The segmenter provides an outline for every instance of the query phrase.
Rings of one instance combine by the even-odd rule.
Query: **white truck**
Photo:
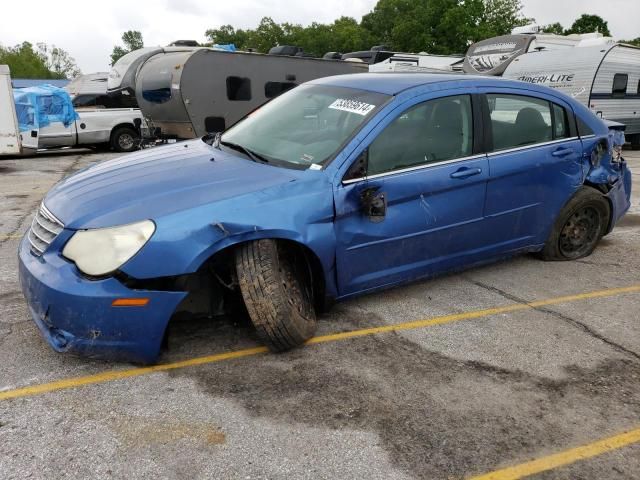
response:
[[[115,151],[124,152],[133,151],[139,147],[139,127],[142,121],[140,110],[135,108],[79,108],[76,113],[71,103],[61,105],[59,96],[40,91],[36,96],[22,96],[30,99],[19,103],[14,96],[8,67],[0,64],[0,130],[0,155],[14,155],[34,153],[38,150],[67,147],[83,147],[108,146]],[[46,122],[38,121],[38,116],[45,112],[57,112],[65,108],[73,113],[72,120],[67,122],[59,121],[56,114],[48,116],[51,120]]]

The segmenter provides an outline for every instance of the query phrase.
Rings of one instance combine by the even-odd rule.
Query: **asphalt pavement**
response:
[[[0,474],[0,478],[57,478],[368,479],[463,479],[536,460],[541,466],[531,478],[558,479],[640,479],[640,444],[620,434],[640,429],[640,194],[640,153],[625,152],[636,186],[631,211],[590,257],[572,262],[543,262],[529,255],[340,303],[320,319],[318,337],[309,345],[284,354],[266,354],[245,319],[193,320],[172,325],[168,348],[158,369],[141,369],[136,365],[88,360],[55,353],[48,347],[30,318],[18,284],[16,249],[46,191],[68,174],[117,154],[72,152],[0,161]],[[572,449],[581,445],[593,453],[579,462]],[[602,438],[618,439],[612,448],[596,449]],[[551,456],[562,452],[567,461],[554,467]]]

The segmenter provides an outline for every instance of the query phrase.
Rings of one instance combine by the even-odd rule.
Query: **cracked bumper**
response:
[[[186,292],[141,291],[131,290],[115,279],[89,280],[79,275],[75,266],[60,256],[55,248],[51,248],[40,257],[32,255],[27,239],[23,238],[19,248],[19,274],[22,291],[26,299],[34,321],[51,347],[58,352],[67,352],[97,358],[148,363],[154,363],[159,355],[165,330],[170,318],[178,304],[186,296]],[[112,307],[112,301],[118,298],[141,298],[150,298],[145,307]]]

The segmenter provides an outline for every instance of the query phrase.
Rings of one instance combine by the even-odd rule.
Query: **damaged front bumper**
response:
[[[159,356],[166,327],[175,309],[187,294],[186,292],[134,290],[128,288],[115,278],[91,280],[81,276],[74,265],[52,249],[37,257],[31,253],[29,242],[25,236],[19,246],[19,274],[22,291],[27,301],[33,319],[52,348],[59,352],[68,352],[96,358],[131,361],[138,363],[154,363]],[[115,299],[136,299],[145,298],[149,301],[143,306],[112,306]]]

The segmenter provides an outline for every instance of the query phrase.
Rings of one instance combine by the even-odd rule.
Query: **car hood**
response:
[[[217,201],[262,190],[296,180],[303,172],[256,163],[213,148],[200,140],[196,140],[177,144],[149,149],[98,164],[80,171],[57,184],[46,196],[44,202],[47,208],[70,229],[96,228],[125,224],[154,218]]]

